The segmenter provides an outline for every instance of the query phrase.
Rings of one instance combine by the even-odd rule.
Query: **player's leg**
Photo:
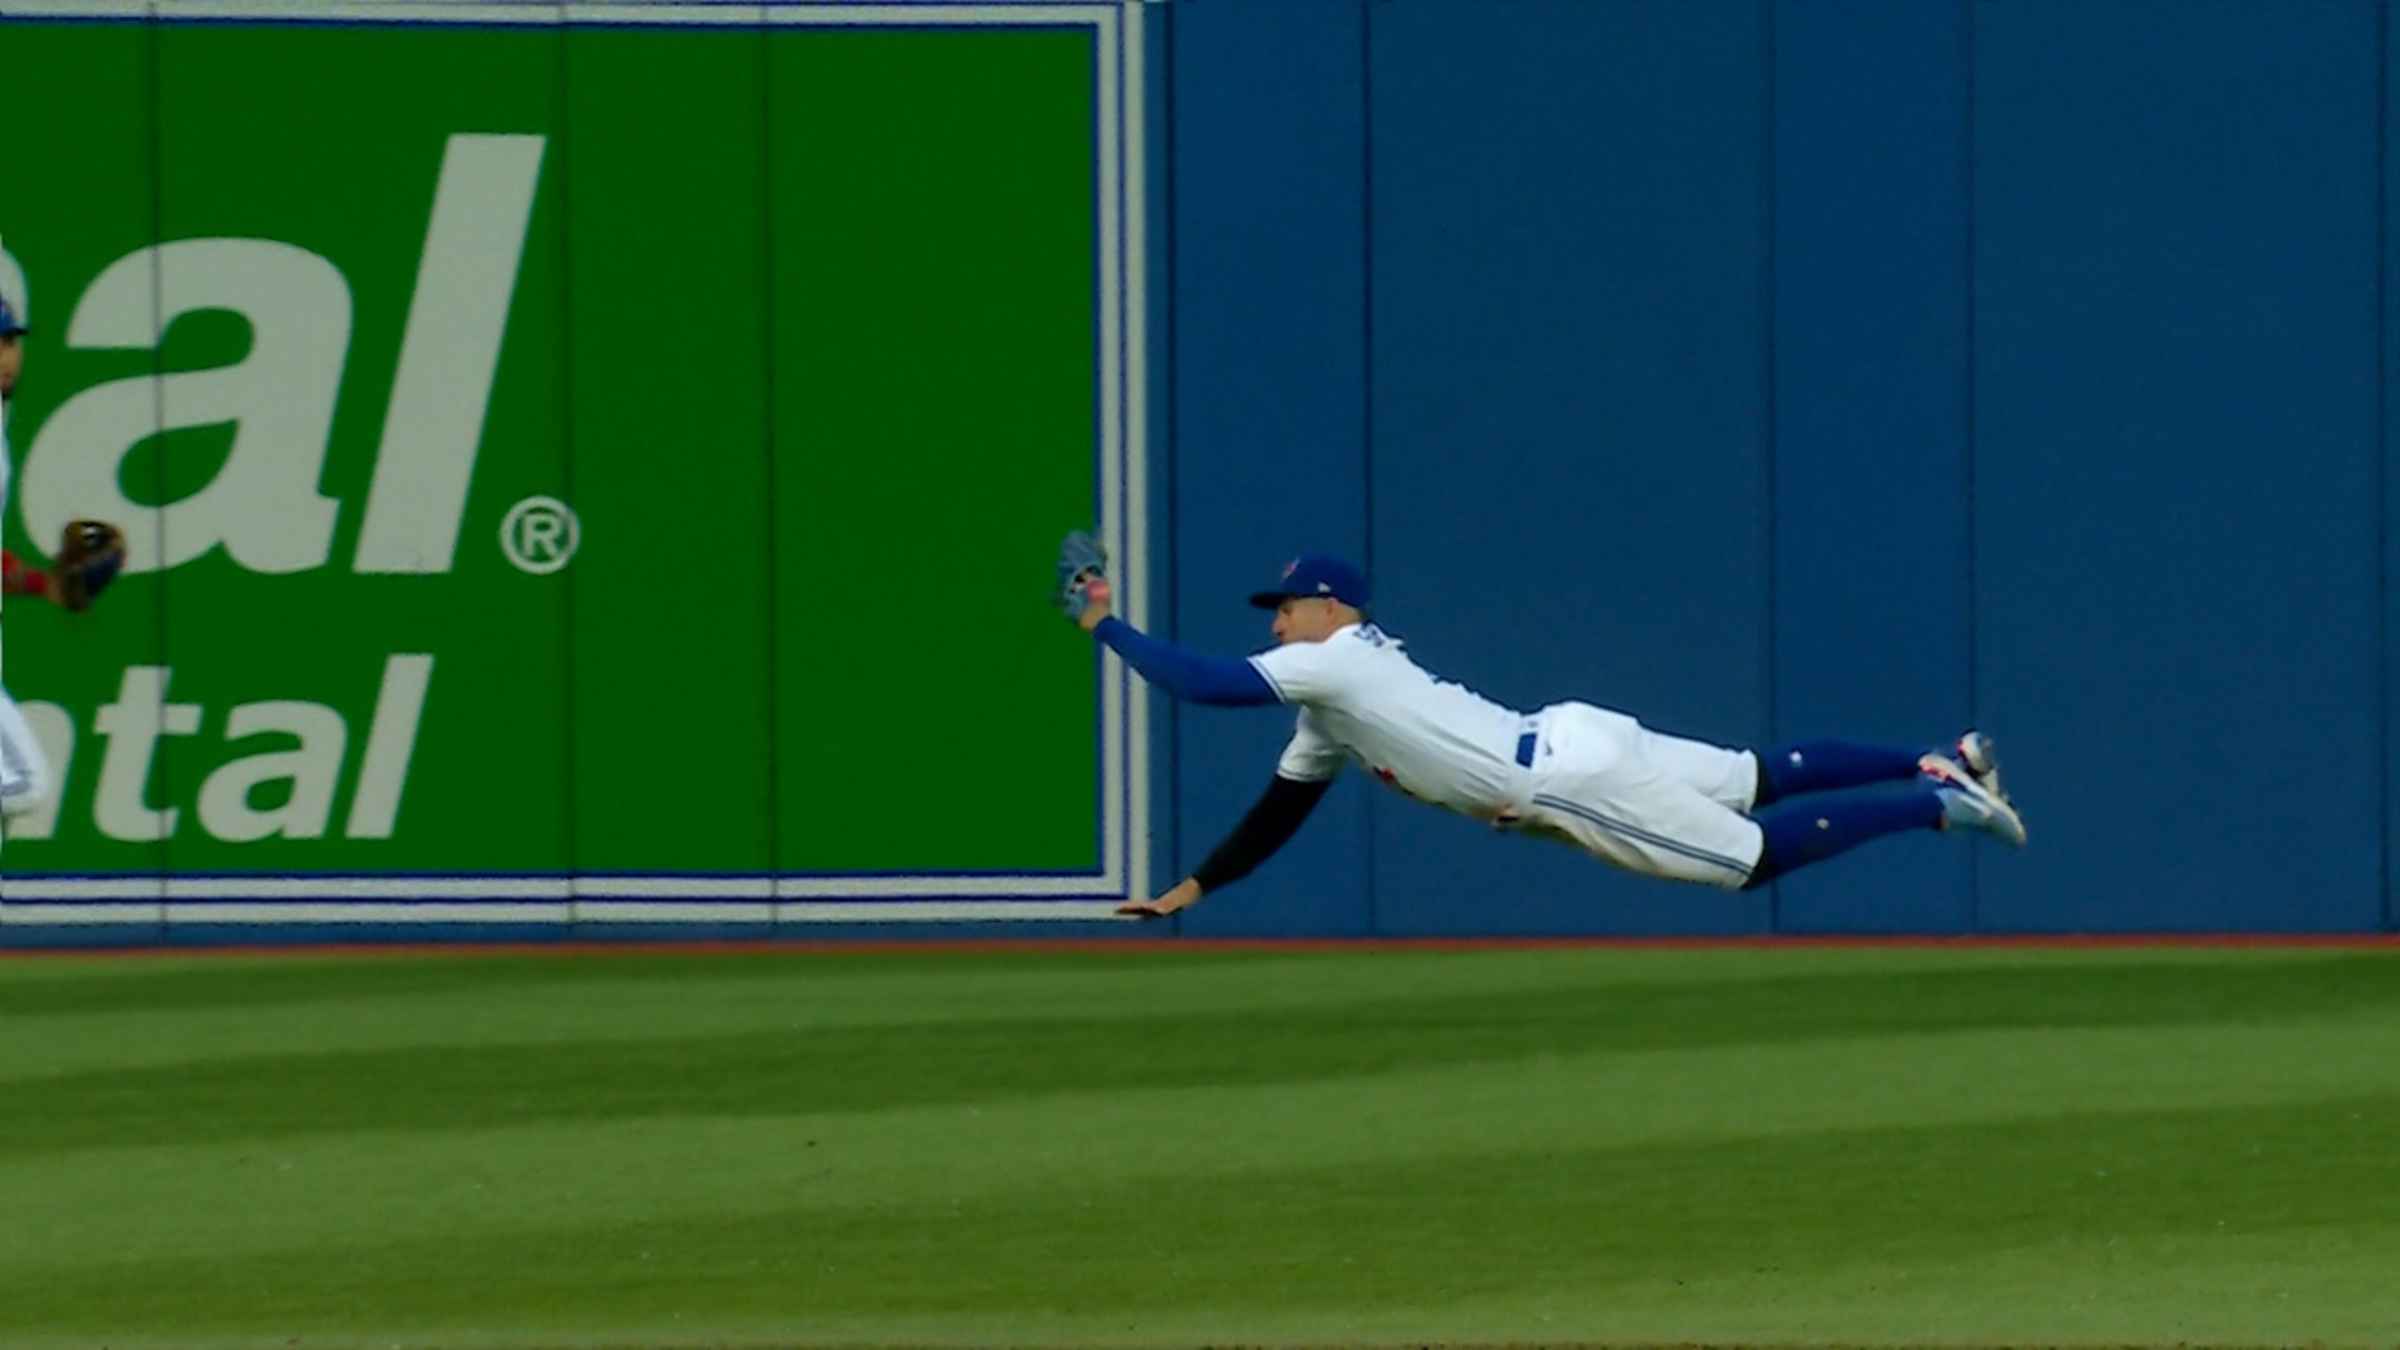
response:
[[[1928,753],[1913,748],[1835,740],[1819,740],[1771,748],[1757,753],[1758,790],[1753,809],[1795,796],[1914,779],[1925,767]],[[2006,801],[2000,786],[1996,746],[1990,736],[1971,730],[1960,737],[1947,754],[1968,771],[1983,790]]]
[[[1636,723],[1641,753],[1667,775],[1724,807],[1746,813],[1751,809],[1764,782],[1759,757],[1752,752],[1666,734]]]
[[[1619,711],[1571,701],[1543,710],[1555,734],[1565,734],[1579,746],[1586,767],[1637,755],[1671,779],[1732,810],[1748,812],[1762,783],[1758,757],[1752,752],[1660,732]]]
[[[1924,829],[1979,830],[2022,848],[2027,839],[2022,820],[2007,801],[1985,790],[1969,773],[1942,756],[1926,756],[1926,766],[1910,789],[1894,793],[1864,794],[1783,808],[1759,818],[1763,846],[1747,884],[1755,887],[1806,866],[1829,859],[1876,838]]]
[[[1861,795],[1784,808],[1758,818],[1763,840],[1760,860],[1751,873],[1748,885],[1759,886],[1803,867],[1829,859],[1879,837],[1947,826],[1945,804],[1930,784],[1917,789],[1891,794]]]
[[[15,815],[32,810],[46,798],[50,789],[50,770],[40,745],[13,699],[0,687],[0,814]]]
[[[1708,799],[1686,786],[1661,778],[1659,795],[1673,794],[1685,799],[1686,810],[1636,816],[1597,794],[1542,793],[1533,800],[1523,823],[1539,832],[1558,837],[1603,860],[1644,875],[1737,889],[1748,885],[1764,849],[1760,823]]]
[[[1924,829],[1980,829],[2020,846],[2026,841],[2022,821],[2008,803],[1946,757],[1911,755],[1907,791],[1816,802],[1755,820],[1745,813],[1743,778],[1757,761],[1750,754],[1659,734],[1621,713],[1579,703],[1545,709],[1546,768],[1537,780],[1522,824],[1573,843],[1598,857],[1643,874],[1731,887],[1753,886],[1886,835]]]
[[[1827,739],[1778,746],[1757,752],[1759,790],[1752,807],[1763,807],[1790,797],[1893,782],[1907,782],[1918,777],[1924,749]]]
[[[42,749],[14,700],[0,687],[0,838],[6,835],[5,819],[32,810],[44,801],[50,789],[50,771]]]
[[[1738,888],[1758,885],[1884,836],[1926,829],[1979,829],[2022,847],[2026,832],[2014,810],[1949,759],[1930,755],[1904,791],[1830,799],[1753,818],[1669,773],[1649,752],[1657,744],[1621,714],[1579,709],[1554,717],[1547,729],[1557,756],[1537,784],[1523,824],[1575,844],[1595,856],[1646,875]]]
[[[1534,787],[1523,817],[1523,825],[1574,844],[1596,857],[1645,875],[1737,888],[1746,884],[1761,855],[1763,836],[1758,823],[1686,782],[1648,753],[1650,743],[1639,724],[1625,715],[1584,705],[1564,705],[1545,711],[1545,734],[1553,754]]]
[[[1922,769],[1925,753],[1919,749],[1839,740],[1815,740],[1758,751],[1739,750],[1663,733],[1636,723],[1643,753],[1670,775],[1718,803],[1746,813],[1790,797],[1915,779]],[[1970,731],[1957,742],[1956,757],[1987,791],[1999,795],[1996,751],[1989,736]]]

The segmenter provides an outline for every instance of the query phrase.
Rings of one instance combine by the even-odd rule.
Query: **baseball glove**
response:
[[[1064,537],[1058,562],[1055,600],[1068,617],[1080,623],[1093,605],[1108,603],[1111,595],[1110,585],[1105,573],[1108,557],[1106,548],[1090,533],[1075,530]]]
[[[121,531],[109,523],[93,520],[76,520],[68,522],[50,572],[57,601],[70,611],[83,612],[109,586],[121,571],[125,558],[125,541]]]

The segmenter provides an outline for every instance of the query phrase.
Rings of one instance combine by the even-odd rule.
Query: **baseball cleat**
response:
[[[1928,754],[1919,761],[1921,774],[1935,789],[1943,807],[1945,828],[1966,827],[1986,831],[2017,847],[2024,847],[2028,838],[2022,818],[2010,803],[1986,790],[1963,766],[1943,756]]]
[[[1984,790],[2004,803],[2012,801],[2001,782],[1995,742],[1990,736],[1979,731],[1971,730],[1961,735],[1956,744],[1957,761]]]

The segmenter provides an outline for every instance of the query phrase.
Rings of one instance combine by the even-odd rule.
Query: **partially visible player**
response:
[[[2023,846],[2024,822],[2001,788],[1991,738],[1970,730],[1955,742],[1956,755],[1838,741],[1815,741],[1756,752],[1659,734],[1625,713],[1564,701],[1525,715],[1428,673],[1366,615],[1371,597],[1365,575],[1340,559],[1311,554],[1292,561],[1276,584],[1249,597],[1253,606],[1273,611],[1274,649],[1245,659],[1212,658],[1145,635],[1112,616],[1104,553],[1087,535],[1069,535],[1059,565],[1061,608],[1157,687],[1188,701],[1224,706],[1294,705],[1297,725],[1266,791],[1230,835],[1189,877],[1155,899],[1129,902],[1118,913],[1152,917],[1174,913],[1247,874],[1289,840],[1350,759],[1404,794],[1490,823],[1566,841],[1601,859],[1643,874],[1733,888],[1754,887],[1879,836],[1923,829],[1970,828]],[[1912,786],[1899,793],[1827,799],[1753,819],[1753,811],[1793,797],[1886,782]]]
[[[32,810],[47,797],[51,774],[40,746],[4,683],[5,657],[0,651],[0,816],[13,816]],[[25,327],[21,298],[0,293],[0,520],[6,517],[12,473],[7,434],[7,416],[23,368]],[[52,587],[46,574],[23,565],[0,549],[0,592],[10,595],[50,595]]]

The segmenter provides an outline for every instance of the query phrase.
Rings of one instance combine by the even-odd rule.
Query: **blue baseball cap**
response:
[[[23,335],[29,331],[5,295],[0,295],[0,337]]]
[[[1275,587],[1251,594],[1248,601],[1254,607],[1273,610],[1288,598],[1332,598],[1364,611],[1370,603],[1370,590],[1364,573],[1341,559],[1326,554],[1303,554],[1285,566]]]

